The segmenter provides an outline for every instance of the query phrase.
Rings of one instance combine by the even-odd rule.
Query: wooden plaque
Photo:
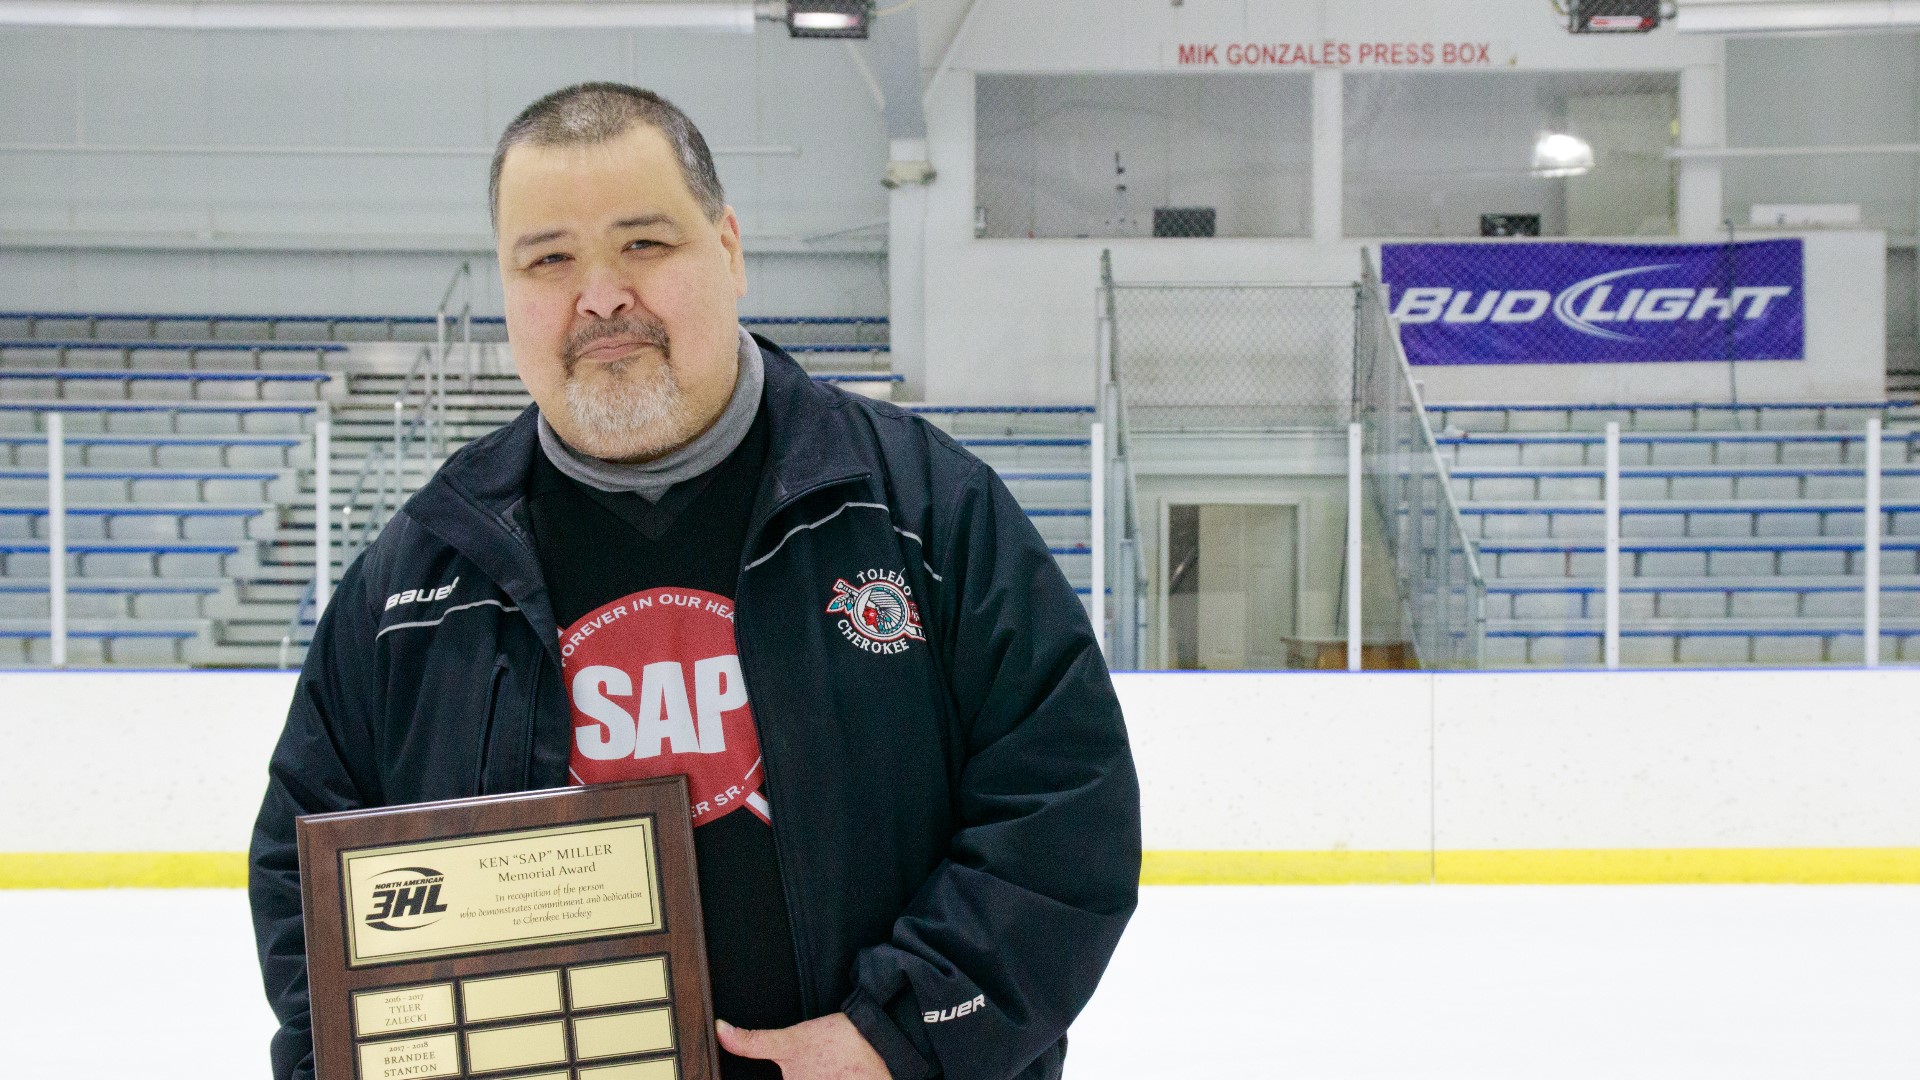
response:
[[[445,1076],[489,1080],[718,1080],[717,1056],[686,781],[673,777],[301,817],[297,824],[317,1080],[408,1080]]]

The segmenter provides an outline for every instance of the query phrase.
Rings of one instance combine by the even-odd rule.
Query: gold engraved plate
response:
[[[493,1072],[526,1067],[566,1063],[568,1059],[563,1021],[557,1021],[468,1032],[466,1036],[469,1068],[472,1073]]]
[[[348,967],[467,954],[479,951],[661,930],[664,926],[652,815],[603,822],[341,851],[342,881],[346,896]]]
[[[671,1050],[675,1046],[671,1007],[663,1007],[645,1010],[574,1019],[574,1036],[577,1058],[581,1060]]]
[[[462,987],[465,1021],[470,1024],[517,1017],[563,1012],[558,969],[492,978],[463,980]]]
[[[678,1062],[672,1058],[579,1069],[576,1074],[578,1080],[679,1080]]]
[[[452,1026],[456,1021],[452,983],[365,991],[352,995],[356,1035],[363,1038],[414,1029]]]
[[[361,1080],[414,1080],[427,1077],[455,1077],[461,1075],[456,1035],[450,1033],[439,1035],[362,1045],[358,1049]]]
[[[570,968],[568,972],[571,1005],[574,1010],[665,1000],[669,997],[666,956],[657,956],[609,964]]]

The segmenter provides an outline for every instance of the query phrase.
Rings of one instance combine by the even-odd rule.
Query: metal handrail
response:
[[[406,499],[406,475],[416,446],[424,449],[423,460],[446,456],[448,449],[446,410],[447,364],[457,343],[465,350],[468,360],[468,389],[473,383],[473,278],[470,260],[462,262],[450,279],[435,313],[436,341],[420,347],[393,397],[394,429],[390,445],[369,448],[342,508],[342,562],[347,565],[367,546]],[[316,551],[316,567],[290,617],[281,641],[280,667],[289,666],[291,650],[311,612],[317,623],[318,576],[323,565],[330,573],[331,555],[323,559]],[[375,485],[372,505],[356,524],[353,514],[370,483]],[[329,492],[317,492],[317,497],[332,501]],[[316,529],[315,544],[323,542]],[[420,383],[416,402],[415,381]]]
[[[1113,665],[1117,668],[1140,668],[1146,606],[1141,602],[1146,579],[1139,515],[1138,484],[1131,453],[1131,426],[1121,373],[1116,293],[1110,250],[1103,250],[1101,262],[1101,287],[1105,341],[1105,362],[1098,405],[1109,443],[1096,449],[1106,456],[1109,491],[1107,535],[1097,540],[1107,546],[1109,573],[1119,585],[1113,610],[1115,627]]]
[[[1480,667],[1484,657],[1486,581],[1451,483],[1450,471],[1438,446],[1421,391],[1387,307],[1371,255],[1364,251],[1356,317],[1356,362],[1364,342],[1373,341],[1365,370],[1357,361],[1354,372],[1355,415],[1367,431],[1367,484],[1386,530],[1400,598],[1416,652],[1424,666]],[[1431,503],[1408,489],[1427,483],[1439,490]],[[1464,597],[1463,626],[1452,619],[1455,595]],[[1441,519],[1430,523],[1444,534],[1428,539],[1429,504]],[[1403,411],[1410,421],[1409,430],[1399,433],[1398,417]],[[1393,459],[1401,452],[1413,455],[1404,467]],[[1388,379],[1377,395],[1366,392]],[[1454,581],[1457,558],[1463,580]],[[1414,468],[1413,459],[1424,459],[1424,468]]]
[[[1444,477],[1451,473],[1439,449],[1420,383],[1415,379],[1401,338],[1389,321],[1387,339],[1392,345],[1400,374],[1413,401],[1426,453],[1432,458],[1435,468]],[[1472,579],[1484,589],[1485,579],[1480,569],[1475,547],[1470,541],[1458,500],[1450,484],[1444,484],[1442,492],[1456,536],[1462,543]],[[1378,298],[1378,283],[1376,278],[1372,283]],[[1370,260],[1365,265],[1366,271],[1372,275]],[[1385,311],[1383,303],[1380,310],[1384,318]]]

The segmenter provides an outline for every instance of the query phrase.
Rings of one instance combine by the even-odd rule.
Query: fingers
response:
[[[755,1030],[738,1028],[722,1020],[716,1020],[716,1030],[721,1046],[730,1053],[743,1058],[770,1060],[777,1059],[783,1047],[786,1030]]]

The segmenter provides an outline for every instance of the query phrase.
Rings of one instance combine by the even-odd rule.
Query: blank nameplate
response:
[[[618,963],[570,968],[568,973],[572,1009],[576,1010],[668,1000],[667,957],[657,956]]]
[[[671,1007],[658,1008],[578,1018],[573,1021],[576,1058],[580,1060],[649,1053],[674,1049],[674,1035]]]
[[[470,1024],[517,1017],[557,1013],[563,1010],[560,993],[559,970],[547,970],[509,976],[463,980],[462,987],[465,1021]]]
[[[679,1072],[676,1059],[665,1058],[649,1061],[578,1069],[576,1075],[578,1080],[679,1080]]]
[[[399,988],[385,988],[353,994],[355,1034],[363,1038],[415,1029],[451,1026],[455,1023],[453,986],[449,983]]]
[[[563,1021],[550,1022],[467,1032],[468,1069],[473,1073],[494,1072],[518,1068],[567,1063],[568,1059]]]
[[[358,1049],[361,1076],[367,1080],[389,1077],[453,1077],[461,1075],[458,1057],[458,1040],[453,1033],[361,1045]]]

